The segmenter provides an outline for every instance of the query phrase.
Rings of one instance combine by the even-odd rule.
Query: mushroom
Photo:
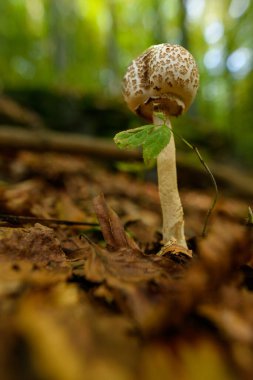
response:
[[[152,46],[131,63],[127,70],[123,80],[123,92],[124,98],[129,108],[134,112],[157,125],[164,123],[157,115],[158,111],[163,113],[166,125],[171,129],[170,116],[178,116],[187,111],[193,101],[199,86],[199,76],[197,64],[192,56],[183,46],[164,43]],[[183,210],[178,191],[177,181],[175,147],[173,133],[171,133],[170,141],[167,145],[159,154],[157,158],[158,183],[163,219],[163,242],[165,246],[175,243],[187,249],[184,228]]]

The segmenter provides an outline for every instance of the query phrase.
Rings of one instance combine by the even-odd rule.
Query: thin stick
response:
[[[211,171],[208,166],[203,159],[197,147],[193,145],[186,140],[181,136],[179,134],[175,134],[175,132],[171,129],[173,133],[174,134],[178,137],[191,149],[196,153],[201,163],[209,175],[213,184],[215,191],[214,197],[210,207],[207,212],[203,228],[201,235],[202,237],[206,237],[207,233],[207,228],[209,221],[209,220],[217,202],[218,196],[218,187],[215,179]]]
[[[0,214],[0,221],[5,222],[16,225],[24,223],[40,223],[46,225],[54,224],[72,226],[76,225],[81,226],[99,226],[99,224],[97,223],[85,222],[73,221],[65,220],[40,218],[27,216],[20,216],[5,214]]]
[[[215,193],[210,208],[208,209],[204,224],[204,225],[201,236],[204,237],[207,235],[207,227],[209,220],[217,202],[218,196],[218,189],[216,181],[211,171],[203,159],[197,147],[193,146],[192,147],[192,148],[196,153],[201,163],[209,174],[212,181],[213,185],[215,189]]]

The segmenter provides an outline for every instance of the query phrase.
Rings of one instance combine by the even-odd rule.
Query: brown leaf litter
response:
[[[128,175],[111,171],[100,163],[84,158],[52,154],[39,154],[23,152],[14,156],[2,155],[2,182],[0,186],[0,203],[2,213],[27,216],[65,219],[79,221],[99,222],[100,227],[51,225],[28,222],[15,226],[2,221],[0,231],[0,360],[1,377],[5,380],[77,380],[82,379],[95,380],[154,380],[175,378],[175,373],[179,380],[201,380],[205,379],[232,380],[250,380],[253,376],[253,243],[252,228],[244,223],[247,206],[243,201],[232,198],[221,198],[211,221],[208,236],[204,239],[197,236],[210,201],[208,194],[189,189],[182,192],[188,235],[194,236],[190,241],[193,259],[179,252],[166,251],[162,256],[157,255],[161,247],[159,198],[155,184],[146,184]]]

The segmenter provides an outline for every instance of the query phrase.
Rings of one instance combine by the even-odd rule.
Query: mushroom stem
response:
[[[175,145],[173,133],[172,132],[169,144],[159,153],[157,160],[158,182],[163,219],[163,240],[164,244],[170,244],[175,243],[183,247],[187,248],[184,232],[184,227],[183,210],[178,190],[177,181],[176,162]],[[161,125],[161,119],[157,117],[155,111],[153,114],[153,123],[156,125]],[[165,114],[165,122],[169,129],[171,127],[169,116]]]

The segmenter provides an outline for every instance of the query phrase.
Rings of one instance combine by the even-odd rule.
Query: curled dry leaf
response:
[[[109,289],[120,308],[128,312],[140,325],[145,332],[161,330],[166,327],[178,325],[191,313],[196,311],[196,307],[220,287],[224,285],[224,280],[232,281],[239,267],[247,263],[250,258],[250,254],[247,250],[249,236],[247,231],[244,227],[229,221],[225,221],[219,218],[207,238],[197,240],[197,246],[198,258],[191,263],[188,270],[186,265],[180,265],[170,257],[165,256],[159,257],[152,255],[145,255],[131,246],[118,217],[106,206],[104,198],[100,196],[95,201],[97,214],[104,237],[110,250],[105,249],[93,244],[93,254],[88,258],[85,268],[85,276],[88,280],[101,283]],[[238,252],[242,252],[239,256]]]
[[[114,250],[124,248],[131,248],[137,250],[139,249],[136,243],[126,234],[117,214],[110,208],[106,204],[103,194],[101,194],[95,198],[93,202],[96,214],[100,224],[102,232],[108,248]]]
[[[135,242],[127,236],[121,223],[118,217],[106,204],[103,196],[101,195],[94,200],[95,208],[101,227],[102,232],[107,243],[108,249],[104,249],[92,243],[93,251],[85,265],[84,273],[87,280],[101,284],[103,283],[111,293],[114,300],[122,310],[131,315],[138,323],[145,332],[155,329],[159,320],[159,315],[168,296],[169,292],[173,287],[173,280],[180,276],[184,266],[165,257],[160,257],[143,254],[137,247]],[[104,288],[102,292],[108,297],[108,293]]]

